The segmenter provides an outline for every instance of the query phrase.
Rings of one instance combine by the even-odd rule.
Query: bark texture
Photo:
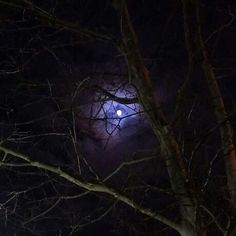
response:
[[[225,164],[225,168],[227,177],[228,191],[230,195],[231,203],[234,209],[236,206],[236,158],[235,147],[233,141],[233,130],[229,120],[229,117],[226,110],[221,92],[213,69],[208,59],[207,52],[201,33],[201,28],[199,18],[199,6],[198,1],[186,0],[182,0],[183,5],[183,9],[185,29],[185,35],[187,48],[189,57],[190,67],[194,68],[199,65],[201,65],[203,71],[208,84],[210,94],[214,108],[214,111],[220,131],[221,143],[224,156]]]

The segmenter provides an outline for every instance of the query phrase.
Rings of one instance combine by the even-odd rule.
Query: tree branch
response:
[[[74,177],[63,171],[59,168],[39,162],[31,160],[28,156],[25,155],[12,150],[11,149],[0,146],[0,151],[8,155],[11,155],[15,157],[28,163],[30,166],[38,168],[42,170],[44,170],[54,174],[59,177],[69,182],[74,184],[79,187],[89,191],[94,192],[105,193],[122,202],[141,213],[161,222],[162,223],[178,231],[180,230],[180,226],[175,222],[148,208],[143,207],[141,206],[133,200],[119,192],[113,189],[101,184],[92,183],[86,182]]]
[[[91,38],[94,38],[98,40],[104,41],[108,41],[114,43],[116,42],[115,38],[108,34],[105,34],[98,32],[95,30],[88,29],[83,27],[83,28],[78,25],[80,24],[76,24],[59,19],[32,3],[32,2],[25,0],[21,1],[25,4],[20,4],[8,2],[9,1],[0,0],[0,5],[4,5],[13,8],[25,10],[25,9],[35,13],[37,14],[40,20],[46,22],[49,26],[57,28],[63,28],[72,32],[77,33],[83,36]]]

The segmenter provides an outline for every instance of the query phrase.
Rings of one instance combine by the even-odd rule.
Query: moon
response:
[[[119,117],[122,116],[122,111],[121,110],[117,110],[116,113]]]

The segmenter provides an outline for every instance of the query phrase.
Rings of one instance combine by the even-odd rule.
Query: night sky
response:
[[[0,139],[3,146],[17,151],[30,157],[34,160],[55,166],[75,177],[93,183],[103,183],[122,192],[143,206],[160,211],[165,215],[177,220],[176,215],[178,211],[174,196],[171,191],[165,164],[160,154],[160,144],[151,127],[146,112],[137,101],[137,88],[131,83],[125,59],[114,45],[121,40],[119,16],[109,0],[65,0],[31,1],[11,0],[0,2]],[[181,1],[171,0],[129,0],[128,7],[131,19],[138,37],[140,50],[145,64],[149,72],[155,97],[159,103],[180,144],[183,158],[189,163],[189,157],[200,140],[204,140],[191,162],[191,177],[199,192],[200,198],[209,203],[210,208],[224,206],[224,199],[221,195],[225,184],[225,176],[222,154],[217,157],[211,170],[212,177],[206,187],[205,184],[209,173],[209,167],[219,148],[219,133],[217,129],[209,134],[216,124],[208,89],[202,71],[197,70],[192,77],[184,100],[181,104],[181,112],[176,118],[175,111],[178,91],[188,75],[188,60],[184,32],[184,25]],[[1,166],[0,171],[0,236],[66,235],[96,235],[100,236],[115,235],[165,235],[174,236],[178,234],[162,224],[145,216],[105,194],[88,192],[46,171],[26,166],[20,166],[22,162],[10,155],[6,160],[19,166]],[[218,1],[200,0],[200,16],[202,27],[202,35],[207,49],[209,60],[212,65],[222,92],[229,118],[235,129],[236,46],[236,4],[232,1]],[[111,96],[134,101],[122,104]],[[218,235],[214,227],[209,225],[212,235]],[[123,167],[111,176],[109,175],[123,163]],[[0,152],[1,161],[5,161],[3,153]],[[219,216],[223,223],[224,214]],[[138,161],[131,165],[130,161]]]

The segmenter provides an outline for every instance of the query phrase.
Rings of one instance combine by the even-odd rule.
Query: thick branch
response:
[[[158,138],[160,143],[162,155],[165,159],[173,192],[174,192],[178,200],[182,214],[182,216],[193,224],[195,221],[194,207],[195,203],[186,185],[186,170],[180,152],[179,146],[176,140],[172,129],[166,119],[159,104],[155,99],[148,71],[143,61],[140,51],[137,37],[130,19],[126,3],[121,0],[114,1],[114,5],[120,15],[121,23],[122,43],[120,49],[126,60],[128,66],[130,81],[137,88],[138,94],[138,98],[140,103],[148,114],[154,132]]]
[[[52,15],[31,2],[26,0],[22,0],[23,4],[12,3],[8,1],[0,0],[0,5],[4,5],[13,8],[25,10],[28,10],[35,13],[39,18],[40,20],[44,22],[51,27],[58,28],[63,28],[70,31],[86,37],[93,38],[98,39],[96,40],[115,42],[115,39],[111,36],[109,34],[105,34],[98,32],[95,30],[88,29],[83,27],[83,28],[78,24],[73,23],[62,20],[57,18],[53,15]]]
[[[222,147],[224,153],[226,168],[228,187],[229,192],[231,196],[231,201],[233,206],[236,207],[236,158],[235,147],[233,141],[233,130],[229,120],[227,120],[228,116],[225,107],[222,95],[213,69],[209,62],[204,42],[202,38],[199,17],[199,10],[198,1],[182,0],[183,4],[183,10],[185,21],[185,35],[189,58],[191,66],[196,66],[199,64],[201,65],[207,81],[211,96],[214,107],[214,111],[218,124],[220,124],[220,132]]]
[[[93,192],[105,193],[122,202],[143,214],[161,222],[178,231],[179,229],[179,225],[171,220],[163,216],[157,212],[150,210],[152,209],[146,208],[141,206],[133,200],[119,192],[102,184],[97,184],[86,182],[74,177],[63,171],[59,168],[39,162],[31,160],[28,156],[22,154],[7,148],[0,146],[0,151],[4,152],[5,155],[11,155],[28,163],[30,166],[38,168],[52,173],[59,177],[72,183],[79,187],[87,190]]]

